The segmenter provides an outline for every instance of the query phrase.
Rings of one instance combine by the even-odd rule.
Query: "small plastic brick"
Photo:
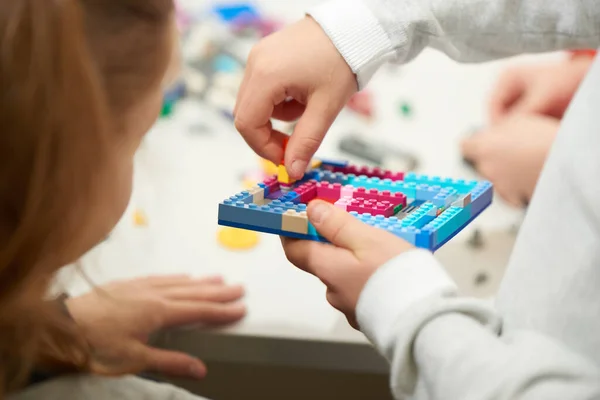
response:
[[[444,188],[431,200],[436,206],[440,208],[444,208],[450,206],[458,197],[456,189],[452,188]]]
[[[146,216],[144,212],[142,210],[138,209],[134,211],[133,217],[135,226],[140,227],[144,227],[148,225],[148,221]]]
[[[471,204],[471,193],[468,194],[461,197],[453,203],[452,204],[453,207],[465,208],[467,206]]]
[[[409,118],[412,117],[413,111],[411,106],[408,102],[404,101],[403,100],[400,104],[400,107],[399,107],[401,115],[405,117],[405,118]]]
[[[278,199],[281,201],[285,203],[291,202],[292,203],[300,203],[300,196],[297,192],[293,191],[286,193]]]
[[[317,198],[336,200],[340,198],[341,196],[342,185],[340,183],[336,183],[332,184],[323,182],[316,183],[317,193]]]
[[[354,186],[350,185],[346,185],[342,187],[341,192],[341,197],[353,197],[353,193],[354,193],[356,189]]]
[[[264,201],[265,197],[265,189],[264,189],[257,185],[249,190],[249,192],[252,197],[252,202],[256,204],[260,204]]]
[[[441,190],[441,186],[432,186],[425,184],[419,184],[416,188],[416,195],[415,199],[418,201],[431,201],[438,195]]]
[[[492,202],[493,192],[491,183],[485,181],[476,185],[476,186],[471,193],[472,216],[476,216]]]
[[[436,218],[436,214],[437,208],[434,204],[427,202],[422,205],[416,210],[404,219],[403,219],[401,223],[402,227],[411,227],[422,228],[430,222]]]
[[[392,204],[386,201],[380,202],[373,200],[366,199],[360,198],[353,198],[347,206],[346,210],[350,212],[355,211],[359,213],[374,215],[381,215],[387,217],[392,216],[394,211],[395,205]]]
[[[325,159],[321,158],[322,165],[321,165],[323,169],[327,169],[336,172],[344,172],[344,168],[348,167],[348,162],[346,161],[341,161]]]
[[[280,185],[283,184],[288,184],[288,185],[293,183],[293,181],[289,176],[286,168],[285,165],[279,165],[278,168],[278,181]]]
[[[385,179],[389,179],[393,181],[400,181],[404,180],[404,172],[399,172],[385,171],[385,173],[383,177]]]
[[[348,211],[348,207],[352,202],[353,199],[350,197],[343,197],[339,199],[334,203],[335,206],[344,210],[344,211]]]
[[[283,214],[282,221],[282,230],[301,234],[308,234],[308,219],[306,211],[298,212],[294,210],[288,210]]]
[[[317,186],[316,188],[317,182],[315,181],[309,181],[295,188],[294,192],[296,192],[300,196],[299,203],[308,203],[313,200],[317,197]]]

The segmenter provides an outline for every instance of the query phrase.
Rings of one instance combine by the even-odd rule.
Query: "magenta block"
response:
[[[338,200],[341,196],[342,184],[338,183],[331,184],[326,182],[320,182],[316,184],[317,192],[317,197],[325,199]]]
[[[313,200],[317,197],[317,181],[311,180],[301,185],[294,190],[300,197],[300,203],[307,203]]]
[[[273,176],[275,177],[271,177],[264,180],[263,183],[267,186],[269,193],[273,193],[274,192],[279,191],[280,187],[277,177],[278,176]]]
[[[386,170],[383,178],[385,179],[389,179],[393,181],[403,181],[404,179],[404,172],[393,172],[388,170],[387,172]]]
[[[347,206],[346,211],[350,212],[355,211],[361,214],[367,213],[373,215],[382,215],[386,217],[392,216],[394,211],[394,204],[386,201],[379,201],[370,199],[358,198],[353,198]]]

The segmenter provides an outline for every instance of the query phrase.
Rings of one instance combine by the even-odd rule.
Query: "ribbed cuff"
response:
[[[359,90],[364,88],[378,69],[385,63],[394,57],[394,47],[389,37],[371,10],[366,6],[362,0],[331,0],[312,9],[308,13],[322,28],[329,37],[357,77]]]
[[[386,353],[392,343],[395,333],[395,326],[402,318],[402,314],[406,312],[419,301],[428,299],[435,295],[448,296],[456,294],[457,289],[455,284],[430,252],[416,249],[403,254],[391,260],[379,269],[368,281],[360,296],[357,308],[357,318],[361,330],[381,352]]]

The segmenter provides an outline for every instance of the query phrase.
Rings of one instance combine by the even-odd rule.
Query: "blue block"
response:
[[[409,243],[413,245],[416,245],[416,238],[418,233],[420,233],[420,230],[414,227],[405,227],[403,228],[392,228],[391,232],[395,235],[399,237]]]
[[[418,209],[414,211],[401,221],[401,227],[414,227],[420,229],[428,224],[436,218],[437,207],[431,203],[428,202],[421,205]]]
[[[286,210],[281,207],[271,207],[270,205],[260,206],[253,204],[245,204],[241,202],[234,203],[230,200],[226,200],[219,205],[219,220],[244,224],[263,228],[280,229],[282,225],[282,215]]]
[[[415,199],[418,201],[432,201],[440,192],[442,190],[440,186],[432,186],[425,184],[419,184],[416,188],[416,195]]]
[[[261,182],[262,183],[258,183],[258,186],[264,190],[264,195],[266,199],[269,194],[269,187],[265,184]]]
[[[253,202],[253,195],[251,195],[248,191],[244,191],[242,192],[237,194],[229,198],[233,203],[240,201],[244,203],[249,204]]]
[[[349,184],[348,183],[348,179],[346,175],[342,173],[334,173],[330,171],[321,171],[319,174],[318,180],[327,182],[332,183],[339,183],[343,185]]]
[[[458,190],[448,187],[450,188],[444,188],[430,201],[439,208],[445,208],[450,206],[458,197]]]
[[[470,192],[478,183],[478,181],[468,181],[461,179],[443,178],[439,176],[429,176],[412,173],[405,174],[404,181],[417,184],[425,184],[433,186],[450,187],[456,189],[459,194],[466,194]]]
[[[432,249],[433,245],[433,243],[434,235],[432,230],[428,228],[423,228],[417,233],[415,246],[421,248],[428,249]]]
[[[311,236],[320,236],[317,231],[313,224],[309,222],[308,225],[308,235]]]
[[[485,181],[480,183],[471,191],[471,202],[472,208],[471,212],[472,216],[477,215],[491,203],[493,198],[493,188],[490,182]]]
[[[213,12],[220,17],[223,21],[228,22],[232,22],[241,18],[253,20],[261,18],[257,9],[250,4],[246,3],[239,3],[237,4],[224,4],[218,5],[213,8]]]
[[[349,161],[342,161],[326,159],[318,159],[322,162],[322,167],[345,168],[349,165]]]
[[[300,201],[300,197],[297,192],[291,191],[280,197],[279,198],[278,200],[285,203],[286,202],[299,203]]]

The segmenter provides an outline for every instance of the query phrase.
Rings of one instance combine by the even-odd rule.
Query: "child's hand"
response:
[[[559,127],[560,121],[552,118],[534,115],[520,115],[511,116],[462,142],[462,151],[465,158],[473,163],[480,174],[494,184],[495,190],[503,199],[515,206],[523,206],[530,202],[540,173]]]
[[[300,119],[288,144],[285,156],[285,164],[292,179],[301,179],[311,158],[317,150],[330,126],[357,88],[356,77],[328,37],[314,20],[307,18],[264,39],[254,47],[249,57],[243,82],[239,91],[235,111],[235,125],[251,148],[259,155],[277,164],[283,159],[283,135],[272,129],[271,118],[287,121]]]
[[[184,377],[201,378],[206,374],[206,367],[201,361],[187,354],[150,347],[146,344],[150,334],[164,328],[199,323],[211,325],[232,323],[241,319],[245,314],[244,306],[235,302],[243,296],[243,287],[225,285],[220,277],[200,279],[194,279],[184,276],[166,276],[111,283],[85,295],[68,299],[67,306],[76,323],[83,328],[97,356],[103,361],[118,368],[132,366],[141,372],[146,370]]]
[[[503,118],[513,113],[528,113],[545,115],[561,119],[593,60],[589,58],[584,57],[575,59],[538,65],[519,66],[505,71],[497,83],[491,97],[490,106],[490,118],[492,123],[496,123]]]
[[[350,214],[328,203],[320,201],[312,201],[308,207],[308,215],[311,222],[323,237],[329,240],[332,244],[283,238],[282,240],[287,258],[296,266],[318,277],[327,287],[327,299],[331,305],[344,313],[352,326],[358,328],[355,315],[356,306],[361,292],[368,280],[378,268],[391,259],[413,248],[410,244],[383,230],[366,225]]]

